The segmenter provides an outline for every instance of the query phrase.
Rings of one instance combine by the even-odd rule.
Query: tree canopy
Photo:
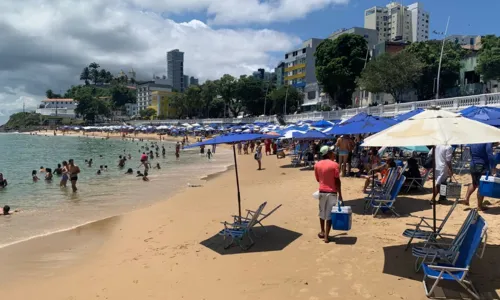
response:
[[[476,70],[483,78],[483,81],[496,80],[500,80],[500,37],[489,35],[482,38],[481,42],[482,44],[482,48],[479,53],[478,64]]]
[[[317,48],[315,53],[316,61],[316,76],[324,91],[329,94],[332,99],[336,101],[337,105],[343,108],[351,104],[352,94],[356,87],[356,80],[359,76],[365,65],[367,53],[367,42],[362,36],[353,34],[344,34],[334,40],[328,39],[323,40]]]
[[[405,51],[395,54],[386,53],[369,62],[363,71],[358,81],[361,87],[366,90],[373,93],[387,93],[393,96],[396,102],[402,101],[401,96],[412,88],[422,75],[422,70],[424,66],[414,54]]]

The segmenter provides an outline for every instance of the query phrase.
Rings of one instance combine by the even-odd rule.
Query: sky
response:
[[[302,41],[312,37],[325,38],[338,29],[364,25],[364,10],[376,5],[382,6],[391,2],[384,0],[105,0],[88,0],[84,1],[68,0],[1,0],[0,5],[1,16],[0,21],[0,124],[6,123],[10,114],[22,110],[23,104],[29,109],[33,109],[44,99],[45,91],[51,89],[58,94],[79,83],[81,69],[93,61],[117,75],[121,69],[126,72],[132,68],[137,72],[139,79],[150,79],[154,75],[166,75],[166,50],[179,49],[185,53],[184,69],[186,74],[205,80],[218,78],[225,74],[236,76],[251,73],[259,68],[273,69],[286,52],[298,46]],[[444,32],[447,18],[451,17],[448,34],[500,35],[500,26],[495,25],[500,7],[500,0],[477,0],[473,2],[462,0],[423,0],[419,1],[430,14],[431,31]],[[403,1],[406,6],[414,1]]]

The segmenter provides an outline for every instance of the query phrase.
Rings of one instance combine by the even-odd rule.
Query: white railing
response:
[[[62,108],[38,108],[37,110],[36,108],[36,113],[47,116],[57,116],[64,117],[75,118],[76,115],[74,109]]]
[[[390,117],[400,114],[405,113],[418,108],[426,109],[432,106],[438,106],[446,110],[456,112],[473,105],[480,106],[485,106],[500,107],[500,93],[492,93],[490,94],[485,94],[452,98],[401,103],[375,106],[323,112],[314,112],[291,115],[284,116],[284,120],[289,123],[308,120],[316,121],[317,120],[339,120],[351,117],[361,112],[364,112],[371,115]],[[239,123],[268,122],[276,121],[275,116],[265,116],[263,117],[249,118],[201,119],[175,120],[134,121],[132,122],[138,124],[144,123],[163,124],[191,123],[208,124]]]

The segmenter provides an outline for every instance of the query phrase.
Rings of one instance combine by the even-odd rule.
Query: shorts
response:
[[[437,170],[436,168],[435,172],[436,184],[437,185],[447,182],[446,181],[449,177],[448,172],[447,172],[444,170]]]
[[[67,174],[63,174],[62,179],[63,180],[65,181],[68,180],[68,175]]]
[[[319,196],[319,215],[320,219],[325,220],[331,220],[331,213],[332,209],[337,203],[337,194],[335,193],[321,193],[320,191]]]
[[[339,150],[338,153],[338,155],[342,155],[340,156],[347,155],[345,156],[349,155],[349,151],[347,150]]]
[[[481,176],[486,175],[486,171],[487,171],[484,165],[480,164],[471,165],[470,168],[470,172],[472,179],[472,183],[474,187],[480,186],[479,185]]]
[[[70,179],[72,181],[77,181],[78,180],[78,176],[71,176]]]

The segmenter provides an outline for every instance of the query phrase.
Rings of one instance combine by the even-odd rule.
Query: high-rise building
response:
[[[179,49],[175,49],[167,52],[167,66],[168,82],[172,87],[175,91],[183,92],[185,87],[184,80],[183,64],[184,62],[184,53],[178,50]]]
[[[357,27],[352,27],[354,28],[346,29],[344,28],[336,31],[332,33],[329,37],[329,39],[335,40],[335,39],[344,34],[355,34],[364,37],[367,42],[368,49],[370,49],[378,43],[378,34],[377,30],[373,29]]]
[[[388,41],[418,42],[429,40],[429,24],[430,20],[429,13],[423,10],[423,5],[417,2],[408,6],[404,6],[397,2],[392,2],[385,7],[376,6],[369,9],[365,10],[365,28],[377,30],[379,42]]]
[[[184,89],[187,89],[190,85],[189,75],[184,75],[183,84],[184,82]]]
[[[278,88],[283,86],[284,84],[284,79],[285,71],[284,73],[285,68],[285,64],[282,60],[277,66],[275,69],[276,83],[276,87]]]
[[[199,85],[199,79],[192,76],[191,75],[189,82],[190,85]]]

